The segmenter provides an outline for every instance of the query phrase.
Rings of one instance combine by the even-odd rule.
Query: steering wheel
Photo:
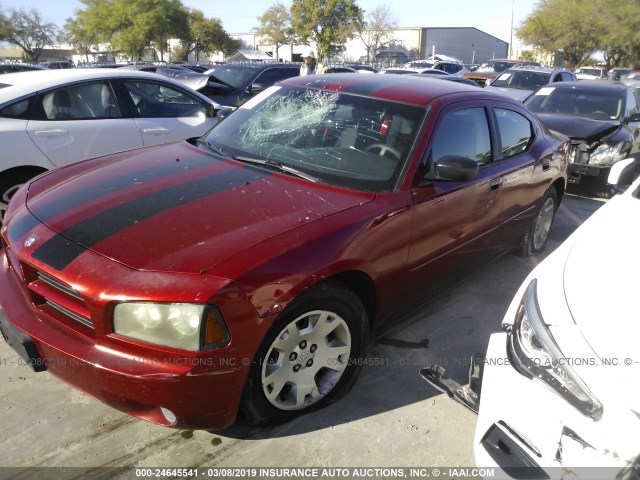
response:
[[[387,152],[391,153],[394,158],[398,160],[401,158],[401,153],[396,149],[386,144],[382,143],[376,143],[366,147],[364,150],[366,152],[378,152],[380,156],[386,156]]]
[[[591,113],[590,117],[594,119],[601,120],[609,120],[611,119],[610,115],[603,111],[595,111]]]

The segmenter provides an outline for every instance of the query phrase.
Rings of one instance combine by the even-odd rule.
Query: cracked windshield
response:
[[[212,149],[241,161],[266,166],[276,166],[290,174],[294,172],[323,183],[364,191],[381,192],[393,190],[405,163],[426,109],[413,106],[331,91],[302,88],[274,86],[243,105],[211,131],[204,140]]]

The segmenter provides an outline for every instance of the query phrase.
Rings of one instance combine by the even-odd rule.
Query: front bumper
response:
[[[479,467],[492,467],[501,469],[502,478],[599,478],[634,478],[634,467],[640,469],[637,433],[640,428],[640,419],[622,403],[618,405],[605,405],[605,414],[599,422],[583,415],[557,394],[535,380],[531,380],[518,373],[509,363],[506,350],[507,333],[497,333],[490,337],[483,372],[480,405],[474,443],[476,463]]]
[[[252,358],[247,351],[230,345],[225,348],[201,352],[184,352],[168,349],[162,349],[116,338],[97,326],[94,339],[61,323],[35,307],[13,262],[9,262],[6,249],[0,252],[0,304],[6,318],[2,323],[3,336],[24,361],[36,370],[45,370],[77,389],[121,411],[157,424],[179,428],[200,428],[215,429],[227,427],[235,421],[246,376]]]
[[[597,177],[601,175],[601,172],[608,172],[611,168],[611,166],[593,165],[585,164],[571,163],[569,166],[569,174],[575,176],[579,176],[584,175]]]

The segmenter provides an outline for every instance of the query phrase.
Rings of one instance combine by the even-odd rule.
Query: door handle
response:
[[[170,133],[170,130],[169,130],[165,128],[145,128],[147,129],[143,129],[143,133],[149,135],[164,135]]]
[[[501,187],[502,183],[502,177],[501,177],[491,180],[489,186],[490,186],[490,190],[495,191],[499,189]]]
[[[34,132],[36,136],[43,137],[52,137],[63,136],[68,134],[68,131],[61,129],[50,129],[48,130],[44,130],[36,131]]]

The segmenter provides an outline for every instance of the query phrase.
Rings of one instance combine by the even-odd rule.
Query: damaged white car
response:
[[[640,234],[640,182],[639,178],[623,193],[615,196],[599,209],[559,247],[534,269],[519,288],[503,320],[501,332],[491,335],[486,355],[472,365],[469,385],[462,386],[444,376],[444,370],[437,365],[420,371],[428,382],[478,413],[474,447],[477,467],[498,467],[493,478],[551,478],[640,479],[640,322],[638,316],[638,278],[640,259],[636,249]],[[614,184],[624,166],[625,159],[611,171],[610,182]]]

